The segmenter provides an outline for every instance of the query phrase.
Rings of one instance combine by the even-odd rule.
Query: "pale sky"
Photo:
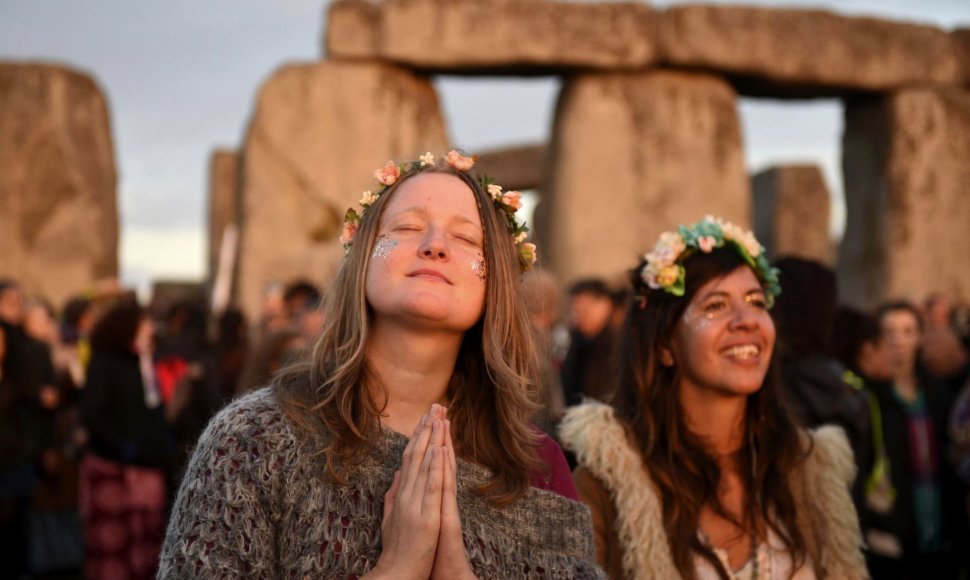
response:
[[[326,0],[94,0],[1,0],[0,5],[0,60],[54,60],[93,75],[109,100],[118,172],[122,233],[120,262],[123,282],[145,289],[151,278],[202,279],[205,265],[209,154],[217,147],[239,148],[260,84],[285,62],[321,59]],[[449,77],[436,80],[454,143],[470,151],[548,139],[559,82],[554,79],[473,79]],[[842,109],[837,100],[791,102],[743,99],[740,107],[748,165],[752,172],[782,162],[814,162],[823,167],[831,191],[840,199],[839,154],[842,126]],[[819,7],[850,15],[865,15],[937,25],[945,28],[970,27],[970,0],[832,0],[803,3],[783,0],[745,0],[745,4],[787,7]],[[651,3],[658,7],[684,3],[671,0]],[[836,216],[833,228],[839,232],[841,215]]]

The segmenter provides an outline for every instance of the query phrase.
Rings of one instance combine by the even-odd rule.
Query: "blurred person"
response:
[[[799,427],[781,403],[782,391],[775,353],[776,331],[769,309],[781,290],[776,276],[754,235],[726,221],[710,218],[665,234],[631,272],[634,296],[618,346],[618,383],[611,406],[594,401],[568,410],[561,429],[564,444],[575,451],[581,465],[574,475],[580,494],[593,511],[598,559],[612,578],[759,579],[861,579],[866,577],[858,523],[849,490],[854,471],[850,447],[841,429],[829,426],[812,432]]]
[[[174,442],[164,418],[164,409],[153,370],[154,325],[144,309],[132,301],[123,301],[115,305],[100,318],[91,334],[92,356],[80,402],[81,417],[90,438],[80,469],[80,500],[85,539],[85,575],[89,578],[154,578],[165,525],[166,475],[174,459]]]
[[[584,397],[603,399],[608,395],[608,371],[613,344],[614,328],[610,325],[614,309],[613,294],[606,282],[596,278],[588,278],[577,281],[569,288],[568,309],[568,324],[570,331],[569,348],[562,363],[561,380],[566,406],[578,405]]]
[[[239,382],[244,364],[249,355],[249,331],[246,318],[243,312],[235,307],[228,307],[219,318],[215,346],[216,370],[216,383],[219,397],[223,405],[234,396],[236,387]]]
[[[888,483],[892,490],[881,504],[871,505],[866,539],[870,550],[870,568],[874,578],[956,578],[967,544],[967,524],[959,481],[945,454],[950,442],[946,427],[950,403],[947,389],[923,370],[919,364],[919,352],[922,335],[922,323],[919,311],[909,302],[894,302],[881,306],[877,316],[889,354],[891,377],[888,385],[874,389],[879,405],[886,456],[889,467]]]
[[[871,429],[868,400],[865,394],[854,389],[844,379],[844,366],[831,354],[835,322],[838,305],[836,276],[831,269],[815,261],[793,257],[784,257],[775,262],[779,272],[779,282],[786,291],[779,296],[772,311],[778,334],[778,350],[784,397],[800,424],[808,428],[817,428],[827,424],[839,425],[848,437],[857,466],[868,464],[871,451]],[[864,480],[856,477],[852,494],[857,507],[861,505],[864,494]]]
[[[10,380],[21,381],[24,370],[25,357],[21,351],[25,340],[25,334],[22,326],[24,317],[24,296],[18,283],[11,279],[0,279],[0,327],[5,332],[7,358],[6,356],[4,371]]]
[[[283,291],[283,302],[284,310],[288,318],[292,320],[302,311],[313,310],[317,308],[321,302],[322,298],[322,294],[316,285],[306,280],[295,280],[287,285]]]
[[[921,347],[921,361],[928,373],[947,384],[950,389],[954,393],[970,379],[970,352],[962,341],[953,323],[953,311],[950,301],[941,294],[932,294],[925,300],[923,314],[924,326]]]
[[[558,279],[550,272],[538,269],[525,273],[522,282],[522,292],[531,325],[536,334],[540,360],[539,402],[541,406],[535,418],[536,425],[549,435],[555,437],[558,424],[565,409],[565,400],[558,370],[554,363],[553,344],[553,329],[561,318],[562,298]]]
[[[35,426],[30,417],[40,404],[36,394],[26,383],[14,381],[12,376],[7,372],[10,353],[8,349],[7,331],[8,325],[0,325],[0,559],[5,574],[12,578],[18,578],[27,572],[28,534],[27,518],[30,499],[35,490],[37,481],[35,467],[38,451],[33,431]]]
[[[60,336],[61,352],[57,357],[75,389],[80,389],[83,385],[85,371],[90,358],[90,349],[89,336],[94,324],[94,312],[91,300],[83,296],[75,296],[68,300],[63,310],[60,328]]]
[[[207,577],[298,578],[597,578],[587,510],[578,501],[558,445],[531,425],[538,358],[519,288],[520,271],[534,263],[534,246],[524,241],[526,229],[515,217],[520,197],[468,172],[475,160],[452,151],[442,163],[427,153],[418,161],[387,165],[376,172],[382,185],[364,194],[361,213],[348,210],[342,240],[348,252],[326,297],[324,330],[309,356],[276,377],[271,386],[241,398],[220,413],[202,436],[182,485],[168,531],[160,578]]]

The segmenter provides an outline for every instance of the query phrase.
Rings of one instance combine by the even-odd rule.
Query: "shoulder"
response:
[[[806,470],[811,475],[821,478],[833,478],[841,484],[851,484],[855,477],[856,467],[852,450],[846,434],[842,427],[831,425],[826,425],[813,430],[803,432],[803,439],[807,444]]]
[[[298,452],[297,439],[282,412],[274,394],[269,388],[264,388],[245,395],[231,402],[212,419],[199,439],[195,455],[201,455],[210,462],[241,461],[243,465],[254,466],[272,458],[277,465],[281,456]]]

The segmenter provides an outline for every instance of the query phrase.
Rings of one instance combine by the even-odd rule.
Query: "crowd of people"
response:
[[[0,281],[0,556],[12,578],[358,577],[435,578],[962,578],[970,568],[970,324],[941,294],[920,305],[894,300],[870,312],[839,305],[835,273],[822,264],[792,256],[769,262],[753,235],[712,217],[664,234],[625,280],[582,279],[565,290],[550,272],[532,267],[537,253],[515,213],[521,200],[473,170],[475,159],[453,152],[380,168],[376,185],[347,216],[342,239],[348,255],[326,292],[304,280],[268,288],[260,317],[250,322],[236,309],[213,315],[204,303],[184,300],[161,310],[143,307],[133,294],[110,286],[70,300],[59,312],[9,279]]]

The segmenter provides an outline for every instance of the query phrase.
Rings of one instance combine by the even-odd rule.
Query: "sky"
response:
[[[122,282],[145,291],[152,279],[202,280],[207,257],[208,164],[215,148],[239,149],[260,85],[283,63],[322,59],[327,1],[319,0],[1,0],[0,5],[0,61],[54,61],[93,75],[107,96],[112,117],[122,231],[120,258]],[[453,143],[470,151],[548,140],[559,83],[553,78],[513,79],[441,77],[436,82]],[[836,99],[790,102],[742,98],[740,112],[747,163],[752,172],[780,163],[807,162],[820,164],[836,202],[832,228],[837,235],[842,228],[840,162],[842,107]],[[744,4],[784,7],[818,7],[850,15],[864,15],[935,25],[945,28],[970,27],[970,0],[818,0],[810,3],[781,0],[745,0]],[[677,0],[653,1],[655,8],[685,3]]]

